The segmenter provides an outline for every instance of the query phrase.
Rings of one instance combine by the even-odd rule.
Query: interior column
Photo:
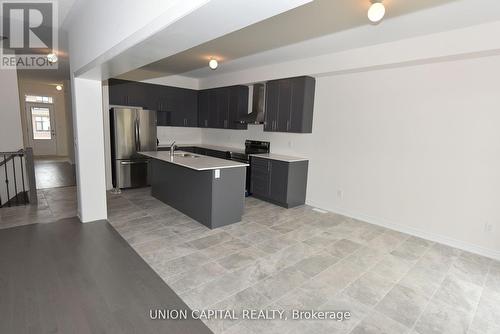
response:
[[[100,81],[77,78],[73,78],[73,82],[72,86],[73,94],[74,137],[77,185],[78,205],[78,216],[83,223],[107,219],[106,187],[105,180],[104,138],[103,127],[102,90]]]

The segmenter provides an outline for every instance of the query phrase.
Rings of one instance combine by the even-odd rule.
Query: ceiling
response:
[[[359,27],[371,27],[366,15],[371,2],[367,0],[315,0],[315,1],[278,15],[184,51],[120,76],[122,78],[134,80],[143,80],[176,74],[180,74],[197,78],[210,75],[210,70],[206,70],[208,61],[212,56],[224,64],[234,60],[289,45]],[[387,13],[384,21],[421,10],[454,2],[458,0],[384,0],[387,9]]]

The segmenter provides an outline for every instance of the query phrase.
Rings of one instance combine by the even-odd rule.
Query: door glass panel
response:
[[[50,111],[49,108],[31,107],[32,124],[33,134],[33,139],[38,140],[49,140],[52,138],[51,129]]]

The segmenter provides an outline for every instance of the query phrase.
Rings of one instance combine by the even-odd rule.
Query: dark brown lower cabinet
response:
[[[303,205],[305,201],[307,183],[308,161],[299,161],[289,162],[252,156],[251,159],[251,192],[255,197],[288,208]]]

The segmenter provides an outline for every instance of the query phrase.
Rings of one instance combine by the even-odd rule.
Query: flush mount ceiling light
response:
[[[56,63],[58,60],[58,58],[56,54],[54,53],[49,53],[47,56],[48,61],[51,63]]]
[[[62,90],[62,86],[60,85],[56,85],[56,90],[61,91]]]
[[[208,66],[209,64],[210,69],[214,70],[218,68],[218,61],[215,59],[211,58],[209,61]]]
[[[383,18],[385,15],[385,7],[381,1],[373,0],[372,1],[372,3],[368,11],[368,17],[371,22],[376,23],[380,22]]]

